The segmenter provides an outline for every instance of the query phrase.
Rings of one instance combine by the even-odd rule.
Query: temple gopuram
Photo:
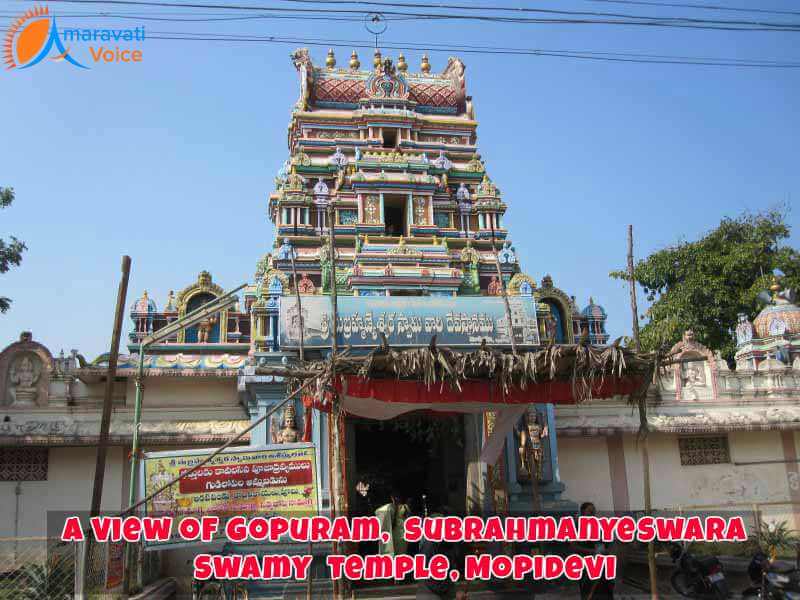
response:
[[[574,342],[586,331],[592,344],[606,344],[606,311],[592,301],[581,310],[573,297],[556,287],[548,274],[539,283],[523,269],[505,223],[507,205],[480,157],[472,97],[466,93],[465,64],[452,57],[440,73],[434,73],[426,56],[413,74],[401,53],[395,62],[377,50],[364,70],[355,52],[342,69],[330,51],[323,66],[315,66],[307,50],[299,49],[291,57],[300,79],[300,91],[288,128],[288,158],[278,172],[267,210],[277,235],[272,248],[258,261],[254,284],[245,290],[245,310],[250,313],[250,358],[255,367],[295,360],[302,344],[305,359],[324,358],[330,352],[332,331],[331,293],[335,287],[338,300],[338,345],[363,354],[383,343],[396,347],[427,345],[432,338],[451,347],[476,348],[482,343],[509,347],[511,334],[521,347]],[[483,490],[480,471],[465,475],[476,458],[489,423],[470,415],[420,425],[420,418],[407,417],[392,426],[357,417],[349,420],[346,437],[350,464],[350,486],[371,486],[371,503],[394,487],[419,504],[423,496],[435,496],[460,510],[491,510],[487,493],[468,500],[466,489]],[[285,387],[262,376],[244,374],[238,385],[246,390],[252,418],[256,418],[285,396]],[[557,502],[562,489],[555,456],[548,439],[542,438],[540,482],[545,500]],[[326,463],[327,424],[313,416],[310,436],[321,448],[321,464]],[[552,404],[530,409],[544,433],[554,417]],[[415,427],[428,436],[432,440],[417,447],[406,435]],[[410,465],[395,465],[398,447],[410,449]],[[262,435],[275,437],[287,421],[280,416]],[[507,290],[512,324],[510,330],[501,296]],[[516,466],[518,442],[509,441],[509,458]],[[299,400],[291,409],[291,415],[304,414]],[[452,436],[437,435],[447,429]]]
[[[328,358],[335,343],[339,353],[361,357],[378,348],[399,349],[437,345],[466,352],[484,347],[533,351],[573,344],[607,346],[606,310],[592,299],[581,305],[538,265],[522,265],[514,241],[506,216],[510,203],[487,170],[479,150],[473,100],[467,93],[464,63],[452,57],[438,74],[424,56],[417,72],[411,72],[402,53],[393,60],[376,51],[364,68],[355,51],[341,67],[331,51],[319,66],[303,48],[290,55],[300,81],[287,132],[287,157],[264,204],[276,235],[261,257],[253,256],[255,272],[189,274],[175,282],[174,291],[144,292],[129,303],[130,327],[116,373],[102,510],[127,508],[140,342],[248,280],[236,302],[147,348],[142,357],[143,400],[138,439],[144,451],[213,448],[226,444],[285,400],[289,381],[265,370]],[[363,400],[347,409],[343,448],[350,515],[371,514],[394,493],[404,497],[415,514],[422,514],[435,502],[472,514],[529,513],[534,508],[572,512],[581,501],[594,501],[599,511],[630,512],[644,508],[638,415],[620,395],[581,404],[529,404],[501,443],[501,459],[489,466],[480,456],[497,423],[493,414],[425,410],[391,413],[391,403]],[[800,438],[800,310],[776,280],[766,307],[754,306],[734,324],[738,342],[735,370],[687,331],[672,350],[680,361],[665,368],[647,396],[653,508],[673,511],[690,506],[756,506],[800,526]],[[89,508],[109,355],[88,360],[77,350],[52,352],[25,330],[0,353],[0,492],[3,518],[0,537],[48,535],[42,518],[49,511],[84,511]],[[298,396],[237,441],[242,447],[314,442],[323,509],[331,507],[331,450],[328,416]],[[137,575],[140,585],[172,577],[186,593],[187,560],[196,549],[146,552]],[[0,567],[20,568],[17,549],[0,545]],[[255,203],[240,208],[255,217],[264,210]]]

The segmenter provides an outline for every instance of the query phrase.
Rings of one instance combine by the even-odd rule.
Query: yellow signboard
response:
[[[145,515],[172,515],[177,521],[187,516],[215,515],[224,518],[236,515],[283,516],[289,517],[310,516],[319,514],[320,504],[316,450],[313,444],[301,443],[270,446],[228,449],[192,473],[190,469],[208,457],[214,451],[207,449],[146,453],[142,462],[140,489],[142,497],[147,497],[167,483],[180,475],[186,475],[146,503]],[[176,521],[173,532],[178,530]]]

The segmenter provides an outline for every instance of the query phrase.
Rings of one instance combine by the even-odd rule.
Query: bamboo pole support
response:
[[[491,242],[495,265],[497,274],[501,288],[501,294],[504,302],[506,317],[508,321],[509,334],[511,342],[512,353],[516,355],[517,351],[516,341],[514,336],[512,324],[512,316],[506,287],[501,270],[498,253],[496,247],[494,225],[492,221],[491,234]]]
[[[299,290],[297,286],[297,274],[295,260],[295,250],[293,246],[290,254],[293,279],[293,287],[294,287],[297,304],[299,324],[300,333],[299,346],[299,357],[301,361],[305,361],[304,350],[304,321],[302,311],[301,298]]]
[[[293,280],[293,284],[297,305],[300,335],[299,342],[299,357],[301,362],[305,361],[304,346],[304,321],[302,309],[301,295],[297,285],[297,273],[295,259],[296,250],[293,247],[290,255]],[[306,596],[307,600],[311,600],[313,595],[313,569],[309,569],[307,580]],[[313,543],[309,541],[308,550],[313,562]],[[309,407],[303,409],[309,411],[313,409]]]
[[[121,279],[119,284],[117,298],[104,394],[104,398],[96,460],[95,472],[90,511],[90,518],[99,515],[101,508],[105,469],[107,459],[108,443],[111,415],[113,403],[113,395],[119,352],[122,324],[127,294],[131,262],[131,258],[126,255],[122,257],[121,270]],[[83,582],[87,579],[93,541],[91,535],[86,542],[86,557],[83,564]]]
[[[632,316],[632,331],[635,350],[641,353],[640,333],[638,319],[638,311],[634,273],[633,244],[633,226],[628,224],[627,243],[628,247],[627,260],[627,268]],[[652,509],[649,450],[649,439],[646,418],[644,424],[645,430],[641,448],[642,454],[644,507],[646,515],[651,515]],[[654,544],[651,540],[648,544],[648,566],[651,598],[658,600],[657,577],[657,570],[655,560],[655,549]],[[646,402],[646,398],[642,398],[639,402]]]
[[[341,433],[340,422],[342,417],[339,399],[335,395],[335,388],[328,420],[329,430],[329,441],[332,452],[331,468],[331,510],[332,516],[347,516],[347,509],[345,505],[343,488],[346,484],[342,481],[343,471],[341,447]],[[338,349],[338,304],[336,274],[335,219],[335,211],[333,205],[329,203],[328,210],[329,237],[328,244],[331,266],[331,285],[332,321],[331,363],[332,385],[336,384],[336,361]],[[342,580],[335,580],[333,589],[334,600],[338,600],[344,597],[344,588]],[[334,541],[333,552],[338,553],[338,544]]]
[[[493,255],[498,279],[501,287],[501,293],[504,303],[505,312],[508,323],[512,352],[515,356],[517,353],[516,340],[514,336],[513,328],[512,315],[506,286],[503,278],[499,260],[499,255],[496,246],[494,223],[491,219],[491,242]],[[538,487],[538,482],[534,474],[531,472],[531,489],[532,507],[534,512],[541,512],[541,500]],[[504,495],[504,501],[508,503],[508,484],[503,480],[503,488],[501,493]],[[490,476],[490,487],[494,496],[494,486]],[[501,460],[504,460],[505,452],[505,443],[501,456]],[[507,476],[503,468],[499,471]],[[490,467],[489,472],[493,471]]]

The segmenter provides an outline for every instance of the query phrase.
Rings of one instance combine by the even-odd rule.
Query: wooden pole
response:
[[[332,516],[346,516],[346,509],[344,505],[342,489],[343,485],[342,478],[340,435],[340,420],[341,414],[340,403],[334,392],[328,421],[329,429],[329,441],[332,452],[331,469],[331,510]],[[332,324],[331,363],[332,383],[335,387],[336,379],[336,357],[338,350],[338,306],[336,272],[335,223],[335,213],[333,205],[329,203],[328,210],[329,237],[328,244],[331,266],[331,282]],[[334,580],[334,600],[343,598],[343,586],[341,580]],[[338,544],[334,541],[333,548],[334,554],[338,553]]]
[[[113,395],[119,352],[122,324],[124,316],[131,262],[131,258],[126,255],[122,257],[121,270],[121,278],[118,289],[108,366],[105,385],[103,410],[101,420],[96,460],[95,473],[90,510],[90,518],[99,515],[101,508],[105,469],[107,456],[111,414],[113,402]],[[87,580],[89,566],[91,562],[92,537],[89,535],[86,547],[86,557],[83,564],[83,582]]]
[[[304,322],[303,318],[300,293],[297,284],[297,274],[295,262],[295,250],[293,246],[290,254],[291,260],[291,265],[293,277],[293,283],[297,304],[299,322],[300,336],[299,356],[301,361],[304,361]]]
[[[300,292],[297,285],[297,275],[295,259],[295,250],[293,247],[290,254],[293,279],[293,283],[297,305],[300,336],[299,357],[301,361],[305,361],[304,354],[304,322],[302,310],[302,306]],[[313,592],[313,570],[310,568],[307,576],[306,593],[307,600],[312,600]],[[313,543],[309,541],[308,550],[313,562]],[[309,406],[303,410],[311,411],[312,407]]]
[[[511,342],[512,353],[516,355],[517,353],[516,341],[514,335],[512,324],[512,316],[506,288],[503,278],[495,242],[495,233],[493,219],[491,225],[491,241],[497,274],[501,288],[501,294],[504,302],[506,315],[508,322],[509,333]]]
[[[640,333],[638,319],[638,311],[634,272],[633,245],[633,225],[628,225],[628,243],[627,266],[632,316],[632,328],[634,347],[637,352],[641,352]],[[642,422],[644,428],[641,448],[642,452],[644,507],[646,516],[652,513],[652,506],[650,476],[649,445],[646,417]],[[648,545],[648,564],[651,598],[658,600],[657,577],[657,571],[655,561],[655,549],[652,540]],[[646,402],[646,398],[640,398],[640,402]]]
[[[491,223],[491,243],[497,275],[501,288],[501,293],[504,303],[506,317],[508,321],[509,331],[511,342],[512,353],[516,355],[517,351],[516,341],[514,336],[511,310],[506,287],[502,274],[500,265],[498,252],[496,248],[494,222],[492,218]],[[531,472],[531,483],[532,503],[533,511],[537,513],[541,511],[541,500],[538,487],[538,482],[533,472]],[[506,502],[508,498],[507,485],[503,480],[503,492]],[[501,461],[504,461],[505,451],[505,444],[501,456]],[[487,470],[491,473],[494,469],[490,467]],[[492,494],[494,495],[493,483],[492,485]],[[528,452],[531,450],[527,448],[524,450]],[[502,463],[498,465],[502,468]]]
[[[632,329],[634,345],[636,351],[641,353],[640,332],[638,318],[638,311],[634,272],[633,243],[633,228],[631,224],[628,227],[628,243],[627,266],[632,316]]]
[[[104,401],[100,429],[94,482],[90,512],[90,516],[97,516],[100,511],[108,446],[108,441],[113,399],[113,394],[119,351],[122,323],[127,293],[131,261],[128,255],[122,257],[122,276],[119,284],[115,314],[104,395]]]

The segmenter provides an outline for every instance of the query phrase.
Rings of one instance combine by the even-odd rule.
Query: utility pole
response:
[[[637,353],[641,351],[640,335],[638,319],[638,311],[634,273],[633,244],[633,225],[628,225],[628,243],[627,268],[632,316],[632,328],[634,347]],[[652,511],[650,476],[650,468],[647,423],[645,419],[644,424],[645,429],[641,447],[642,451],[644,508],[645,514],[649,516]],[[655,549],[652,540],[648,545],[648,564],[651,598],[658,600],[657,577],[655,558]],[[646,402],[646,398],[640,398],[640,402]]]
[[[93,517],[99,515],[101,508],[111,415],[113,402],[113,395],[118,361],[121,332],[128,286],[131,262],[131,258],[126,255],[122,257],[121,272],[121,279],[119,283],[107,372],[103,406],[96,459],[95,474],[89,516]],[[83,565],[82,580],[86,583],[91,558],[93,541],[92,536],[87,536]]]
[[[122,257],[122,275],[119,283],[112,336],[104,394],[104,400],[98,445],[95,473],[90,512],[90,517],[97,516],[100,512],[103,488],[105,467],[107,455],[109,431],[113,400],[113,395],[119,352],[122,323],[126,301],[131,262],[131,258],[127,255]]]

